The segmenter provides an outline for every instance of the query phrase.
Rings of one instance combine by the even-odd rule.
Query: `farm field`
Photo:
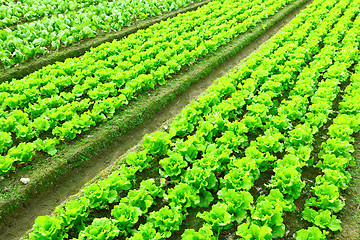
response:
[[[179,73],[182,68],[193,65],[196,61],[224,45],[232,39],[239,41],[234,48],[241,48],[250,38],[235,39],[259,21],[259,27],[252,32],[251,38],[266,30],[266,26],[272,26],[278,18],[266,22],[261,20],[276,13],[286,2],[280,2],[267,9],[266,5],[274,2],[268,1],[258,7],[256,12],[251,8],[254,3],[234,8],[236,2],[227,2],[215,1],[195,11],[180,15],[167,21],[156,24],[145,30],[141,30],[121,40],[99,46],[80,58],[70,59],[48,66],[21,79],[1,83],[3,112],[2,123],[3,139],[1,175],[10,175],[1,182],[8,190],[3,198],[21,197],[17,193],[18,188],[13,186],[14,181],[19,185],[18,177],[25,178],[27,174],[22,174],[20,169],[29,169],[27,177],[34,180],[26,185],[26,191],[30,192],[40,184],[50,180],[43,175],[51,176],[63,170],[55,165],[59,163],[66,167],[73,160],[59,159],[57,149],[73,143],[76,137],[100,124],[107,124],[112,119],[117,118],[116,111],[120,112],[142,95],[151,94],[151,88],[155,91],[161,86],[166,86],[167,80]],[[236,18],[243,23],[238,24],[237,32],[225,32],[237,21],[230,21]],[[33,160],[44,159],[45,163],[52,161],[48,166],[36,167]],[[138,122],[129,123],[121,127],[121,122],[110,123],[109,128],[116,124],[122,128],[129,129]],[[186,87],[194,79],[190,78],[179,85],[179,90]],[[206,67],[208,71],[222,61],[216,58],[214,63]],[[133,118],[141,118],[143,113],[140,109]],[[213,12],[201,18],[197,17],[202,13]],[[126,51],[122,47],[128,44],[132,47]],[[197,38],[192,35],[200,32],[203,36]],[[218,34],[218,39],[209,39],[214,34]],[[149,104],[156,105],[163,106],[153,100]],[[159,99],[164,102],[170,96],[165,96]],[[52,156],[56,159],[48,160],[46,156]],[[285,8],[281,17],[290,9]],[[205,29],[206,23],[213,27]],[[217,17],[225,13],[222,20]],[[42,171],[45,167],[53,170]],[[254,14],[253,18],[243,19]],[[76,161],[81,161],[83,154],[78,154],[81,159]],[[145,40],[151,44],[142,44]],[[185,18],[189,25],[179,23],[185,23]],[[37,175],[31,172],[37,170]],[[242,11],[241,15],[234,15]],[[139,53],[141,58],[134,54]],[[211,20],[220,19],[216,22]],[[148,38],[154,39],[155,43]]]
[[[130,31],[120,39],[96,45],[83,55],[50,64],[25,76],[0,83],[0,227],[0,238],[45,239],[214,239],[360,239],[360,184],[359,180],[360,80],[359,46],[360,34],[360,0],[255,0],[220,0],[191,2],[179,0],[145,1],[75,1],[66,3],[59,0],[46,1],[34,5],[25,1],[3,1],[1,10],[7,14],[3,19],[2,40],[4,75],[27,59],[29,65],[37,53],[56,52],[62,44],[64,49],[84,38],[99,38],[98,31],[115,32],[151,17],[155,22],[147,27]],[[18,40],[8,55],[9,37],[14,38],[20,28],[36,37],[41,28],[24,30],[26,26],[38,26],[41,21],[61,22],[61,18],[67,18],[66,24],[79,23],[64,39],[58,38],[58,28],[48,28],[49,41],[39,48],[29,41]],[[45,201],[46,196],[56,192],[60,184],[67,188],[56,201]],[[17,63],[15,51],[34,48],[35,55],[24,56]],[[87,15],[92,21],[87,22],[94,33],[87,35],[80,32],[88,28],[76,19],[85,20]],[[29,16],[17,9],[21,4],[34,8]],[[25,217],[26,207],[32,208],[31,215]],[[43,201],[50,206],[36,208]],[[61,7],[44,9],[48,4]],[[58,47],[54,47],[54,41],[60,40]],[[184,94],[191,96],[184,102]],[[158,16],[169,12],[169,17]],[[67,42],[69,37],[77,40]]]

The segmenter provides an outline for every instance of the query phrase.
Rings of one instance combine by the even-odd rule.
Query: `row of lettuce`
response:
[[[102,0],[95,4],[90,4],[86,7],[61,14],[18,25],[14,28],[7,28],[0,30],[0,66],[6,69],[18,63],[24,62],[26,60],[40,54],[47,54],[52,51],[82,40],[86,38],[91,38],[103,33],[121,30],[124,26],[129,26],[137,21],[160,15],[178,8],[187,6],[194,1],[190,0],[135,0],[112,1]]]
[[[341,231],[340,221],[335,215],[345,206],[339,192],[348,186],[350,179],[347,169],[353,149],[351,135],[360,130],[359,105],[359,56],[360,0],[316,0],[233,72],[220,80],[208,90],[206,94],[190,104],[175,119],[167,131],[145,136],[141,149],[126,156],[123,164],[107,178],[85,187],[79,197],[56,208],[54,215],[38,217],[28,239],[94,239],[101,235],[104,240],[125,237],[130,240],[165,239],[181,234],[181,239],[216,239],[227,230],[237,227],[236,234],[242,239],[268,239],[287,237],[284,218],[289,211],[300,211],[293,202],[303,195],[305,186],[310,186],[313,197],[307,200],[302,215],[310,227],[298,230],[295,235],[297,240],[314,240],[325,239],[329,231]],[[319,168],[323,171],[313,185],[303,180],[303,168]],[[188,216],[195,215],[204,224],[197,229],[186,229]],[[258,186],[257,181],[262,175],[272,173],[270,184]],[[328,123],[328,140],[316,139]],[[321,150],[317,156],[313,157],[315,142],[322,141]],[[343,96],[339,97],[341,86],[351,81]],[[339,114],[332,120],[336,104],[339,99]],[[147,173],[152,169],[156,171],[152,174]]]
[[[58,0],[47,0],[41,1],[28,0],[24,1],[5,2],[1,4],[0,9],[0,29],[9,26],[16,25],[22,22],[30,21],[47,16],[51,17],[51,16],[59,14],[63,14],[67,12],[83,8],[100,2],[100,0],[74,0],[70,1]]]
[[[152,26],[145,30],[139,31],[122,40],[104,44],[92,50],[81,58],[68,59],[64,62],[48,66],[20,80],[14,80],[0,84],[0,165],[0,175],[6,174],[13,170],[14,163],[24,163],[32,161],[36,150],[46,152],[51,155],[56,154],[56,145],[63,140],[72,140],[78,135],[113,117],[116,110],[126,105],[140,94],[163,84],[181,69],[192,64],[213,51],[229,42],[233,39],[274,14],[280,9],[293,0],[258,0],[254,1],[240,0],[215,0],[195,11],[184,14]]]

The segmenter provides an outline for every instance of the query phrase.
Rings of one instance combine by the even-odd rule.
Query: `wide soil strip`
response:
[[[33,224],[36,217],[42,215],[51,214],[55,207],[72,195],[77,193],[85,184],[96,176],[104,169],[110,167],[119,157],[138,144],[146,133],[150,133],[158,129],[180,112],[182,108],[198,97],[218,78],[225,75],[247,57],[275,34],[298,14],[300,10],[306,7],[308,0],[300,0],[286,7],[273,17],[269,19],[273,26],[266,31],[254,40],[252,40],[262,32],[261,26],[253,32],[240,37],[250,39],[251,43],[245,47],[243,46],[249,43],[243,39],[237,38],[227,46],[219,49],[214,56],[210,57],[181,75],[181,77],[191,77],[195,75],[203,76],[200,80],[195,78],[195,83],[191,87],[184,90],[188,83],[178,89],[177,97],[169,103],[173,96],[168,97],[168,100],[164,101],[165,106],[154,114],[152,118],[146,120],[140,125],[132,129],[118,138],[111,144],[106,146],[103,151],[94,151],[90,158],[83,162],[79,166],[69,170],[54,183],[47,182],[51,185],[51,188],[39,194],[33,194],[30,201],[28,201],[19,209],[9,217],[5,218],[0,228],[0,239],[18,239],[28,231]],[[234,51],[238,51],[239,47],[236,41],[244,41],[240,51],[235,54]],[[174,86],[166,84],[160,93],[167,94],[163,91]],[[211,65],[217,64],[215,60],[224,63],[214,69]],[[232,55],[233,57],[223,62],[222,58],[227,58]],[[206,78],[202,72],[207,72]],[[154,93],[151,98],[157,98]],[[91,138],[91,133],[86,137]],[[176,79],[172,79],[169,83]]]

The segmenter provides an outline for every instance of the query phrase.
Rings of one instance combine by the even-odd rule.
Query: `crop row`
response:
[[[285,236],[284,213],[295,210],[294,200],[300,197],[304,184],[301,178],[302,167],[312,165],[310,156],[313,150],[314,136],[324,124],[328,123],[333,103],[339,92],[339,85],[347,81],[353,66],[358,60],[360,18],[358,14],[360,1],[340,0],[316,0],[236,70],[210,88],[208,93],[186,107],[173,122],[167,132],[159,132],[145,136],[141,151],[128,154],[124,165],[100,182],[85,187],[81,197],[57,208],[55,215],[39,217],[36,221],[30,239],[41,237],[91,239],[95,234],[102,234],[106,240],[125,235],[129,239],[167,239],[182,228],[186,217],[194,211],[204,224],[199,230],[187,229],[181,235],[181,239],[217,239],[222,231],[238,225],[236,234],[245,239],[271,239]],[[330,128],[333,137],[338,136],[349,140],[349,136],[359,128],[357,99],[359,99],[357,75],[353,76],[352,83],[346,90],[349,96],[345,96],[339,107],[347,114],[352,114],[352,121],[348,121],[339,115],[333,125],[347,123],[348,129],[354,126],[354,131]],[[324,238],[327,232],[319,229],[341,230],[339,220],[332,216],[334,222],[298,231],[295,238],[300,240]],[[327,142],[324,149],[335,154],[341,153],[348,157],[341,165],[345,170],[352,149],[341,144],[332,149]],[[326,174],[318,178],[319,186],[323,184],[341,186],[349,179],[338,180]],[[270,183],[265,189],[256,188],[256,182],[260,176],[273,171]],[[154,168],[159,170],[150,180],[137,181],[137,177]],[[324,192],[320,194],[314,189],[315,195],[324,202],[324,196],[339,197]],[[330,157],[325,165],[339,166],[335,158]],[[315,198],[308,201],[319,207]],[[103,211],[105,217],[99,216],[99,211]]]
[[[76,10],[50,17],[46,17],[35,21],[18,25],[13,29],[7,28],[0,30],[0,67],[8,68],[18,63],[20,63],[39,54],[47,54],[53,50],[58,50],[62,45],[63,47],[86,38],[92,38],[103,32],[117,31],[132,24],[138,20],[144,19],[162,14],[187,5],[195,1],[187,0],[147,0],[135,1],[131,0],[117,1],[109,1],[103,0],[96,4],[92,5]]]
[[[190,65],[228,42],[275,13],[292,0],[260,0],[254,1],[240,0],[212,2],[194,12],[187,13],[153,26],[146,30],[140,31],[122,40],[104,44],[86,54],[80,59],[69,59],[64,62],[48,66],[22,79],[0,84],[0,154],[0,174],[7,174],[13,167],[14,162],[22,163],[31,161],[35,153],[34,150],[40,150],[52,154],[56,153],[56,146],[60,140],[74,139],[79,134],[112,117],[116,110],[126,105],[138,95],[147,90],[153,89],[158,85],[164,85],[168,79],[185,66]]]
[[[25,1],[20,1],[3,3],[0,7],[0,28],[4,27],[18,24],[24,21],[29,21],[47,16],[51,17],[52,15],[61,14],[71,11],[83,8],[101,2],[100,0],[75,0],[71,1],[57,0],[50,0],[40,1],[29,0]]]

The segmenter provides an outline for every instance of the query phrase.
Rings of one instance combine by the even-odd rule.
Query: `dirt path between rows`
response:
[[[95,158],[83,163],[81,167],[73,169],[70,174],[64,176],[59,180],[59,184],[54,184],[52,188],[40,194],[23,207],[13,214],[11,219],[6,220],[6,224],[0,227],[0,238],[5,240],[18,239],[26,233],[32,226],[37,216],[51,214],[56,206],[72,195],[77,193],[85,183],[92,179],[101,171],[116,161],[122,155],[141,140],[145,134],[153,132],[160,128],[164,123],[179,113],[185,106],[205,92],[206,89],[218,78],[225,75],[237,66],[243,60],[260,47],[265,42],[278,32],[281,28],[291,21],[295,16],[311,2],[310,0],[288,15],[251,43],[240,51],[233,57],[218,67],[214,69],[212,73],[197,83],[193,84],[190,88],[177,97],[172,103],[166,106],[152,118],[146,121],[126,134],[122,137],[123,141],[119,141],[109,146],[108,151],[100,156],[95,156]]]

